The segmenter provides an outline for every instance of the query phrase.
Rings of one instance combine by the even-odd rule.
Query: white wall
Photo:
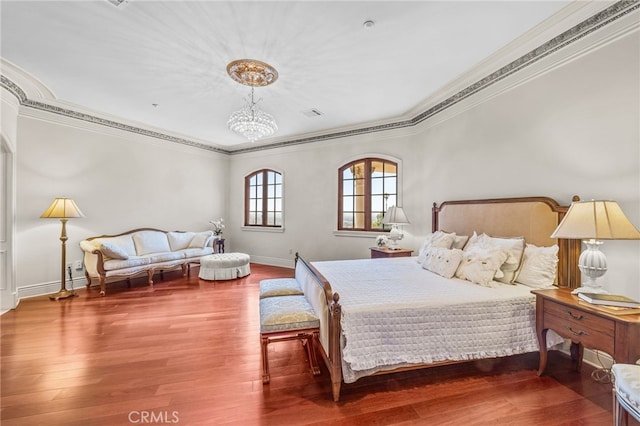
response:
[[[227,249],[246,252],[257,262],[291,266],[294,252],[299,251],[310,260],[366,258],[375,236],[337,236],[337,168],[355,158],[380,154],[401,160],[402,203],[411,221],[401,245],[417,249],[430,229],[431,203],[455,199],[544,195],[568,204],[575,193],[584,199],[605,198],[617,200],[632,222],[640,228],[640,74],[639,39],[637,30],[618,40],[604,42],[601,48],[572,56],[565,50],[548,57],[464,101],[416,127],[228,156],[129,133],[25,108],[17,123],[17,225],[16,244],[17,284],[21,297],[56,291],[59,287],[60,262],[59,221],[38,218],[56,196],[73,197],[87,217],[68,221],[68,261],[82,258],[77,242],[89,236],[121,232],[139,227],[190,230],[209,229],[208,220],[225,217]],[[284,173],[285,232],[266,232],[242,230],[244,175],[265,167]],[[610,290],[640,298],[640,241],[609,241],[603,246],[610,265],[603,282]],[[589,36],[573,44],[576,53]]]
[[[234,248],[273,263],[290,263],[291,251],[299,251],[309,260],[317,260],[367,257],[374,239],[336,236],[337,208],[337,168],[355,157],[381,153],[402,159],[402,204],[412,224],[405,227],[407,237],[400,245],[416,249],[430,229],[430,209],[433,202],[458,199],[548,195],[563,204],[569,204],[574,193],[585,199],[616,199],[636,227],[640,227],[640,63],[638,30],[589,53],[577,56],[552,69],[554,58],[548,58],[531,67],[530,74],[539,69],[540,75],[524,83],[509,77],[490,90],[499,93],[480,102],[476,99],[464,101],[444,114],[422,124],[418,129],[394,131],[232,156],[230,164],[230,214],[233,225]],[[284,174],[285,231],[281,234],[238,231],[242,218],[243,176],[260,168],[273,168]],[[608,241],[602,250],[608,255],[609,270],[602,282],[609,290],[640,298],[640,241]]]
[[[86,217],[77,219],[70,219],[68,223],[67,262],[82,259],[79,242],[86,237],[107,234],[114,234],[141,227],[150,227],[168,230],[210,230],[209,220],[225,215],[228,181],[227,176],[228,160],[226,155],[119,131],[107,131],[102,127],[45,113],[37,113],[44,118],[21,116],[18,121],[17,178],[17,275],[18,289],[22,297],[59,290],[60,275],[60,220],[38,218],[55,197],[64,196],[73,198]],[[84,285],[83,273],[74,272],[78,285]]]

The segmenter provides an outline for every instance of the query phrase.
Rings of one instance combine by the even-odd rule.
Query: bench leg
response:
[[[269,368],[268,359],[268,348],[269,338],[265,336],[261,336],[262,361],[263,367],[263,384],[269,384],[270,380]]]
[[[153,286],[154,282],[153,281],[153,276],[155,271],[154,269],[150,269],[147,271],[148,277],[148,284],[149,286]]]
[[[303,342],[304,346],[306,346],[311,371],[313,375],[320,375],[320,371],[317,360],[315,343],[319,338],[319,334],[316,330],[311,334],[306,334],[306,338]]]

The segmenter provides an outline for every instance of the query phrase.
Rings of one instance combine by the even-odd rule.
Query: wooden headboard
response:
[[[472,235],[474,231],[479,234],[484,232],[489,235],[503,237],[523,236],[526,242],[540,246],[550,246],[554,244],[559,244],[559,258],[557,284],[562,287],[577,288],[580,284],[580,272],[578,268],[578,258],[580,254],[580,240],[572,240],[552,239],[550,236],[562,219],[570,206],[562,206],[552,199],[547,197],[520,197],[477,200],[446,201],[439,205],[433,203],[432,214],[432,232],[439,230],[450,232],[455,232],[459,235]],[[576,195],[572,201],[580,200]]]

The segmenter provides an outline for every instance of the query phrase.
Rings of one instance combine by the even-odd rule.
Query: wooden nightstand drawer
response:
[[[614,334],[615,326],[613,322],[605,319],[585,315],[582,319],[572,319],[568,313],[562,316],[558,316],[553,313],[546,312],[544,319],[544,327],[551,329],[563,337],[570,339],[575,343],[579,343],[589,348],[596,348],[612,355],[614,354]],[[578,313],[578,318],[582,315]]]

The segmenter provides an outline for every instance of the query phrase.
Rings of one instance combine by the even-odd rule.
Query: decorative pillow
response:
[[[535,288],[546,288],[552,286],[556,279],[559,246],[555,245],[548,247],[539,247],[532,244],[526,244],[523,259],[522,266],[516,278],[515,282],[520,283]]]
[[[127,260],[130,256],[121,247],[113,243],[104,241],[100,246],[100,250],[103,254],[109,258],[114,259]]]
[[[172,251],[176,251],[188,248],[195,235],[195,232],[168,232],[167,237]]]
[[[475,247],[470,250],[464,249],[462,256],[462,260],[455,274],[456,277],[463,279],[485,286],[491,286],[490,284],[493,280],[501,265],[504,263],[508,256],[504,249],[497,247],[484,249],[480,247]]]
[[[189,244],[189,248],[205,248],[210,242],[213,238],[213,231],[205,231],[201,232],[197,232]]]
[[[144,230],[133,233],[132,236],[136,249],[136,255],[141,256],[148,254],[169,252],[171,251],[166,233],[165,232],[150,230]]]
[[[512,284],[522,263],[522,259],[525,245],[525,241],[523,237],[506,238],[496,237],[492,237],[484,233],[478,236],[474,232],[474,236],[469,241],[465,250],[470,250],[477,246],[483,249],[495,247],[503,248],[507,254],[507,258],[500,268],[495,277],[499,281],[505,283]]]
[[[454,235],[454,241],[451,247],[451,248],[458,249],[463,249],[469,238],[469,236],[459,236],[455,233],[451,233],[446,231],[441,231],[445,233]]]
[[[421,266],[425,269],[447,278],[452,278],[454,275],[462,259],[462,250],[458,249],[452,249],[433,247],[431,247],[425,250],[425,259]]]
[[[446,233],[441,231],[437,231],[427,236],[419,252],[417,261],[421,264],[424,262],[424,254],[425,250],[431,247],[447,248],[448,249],[452,247],[456,234],[454,233]]]

